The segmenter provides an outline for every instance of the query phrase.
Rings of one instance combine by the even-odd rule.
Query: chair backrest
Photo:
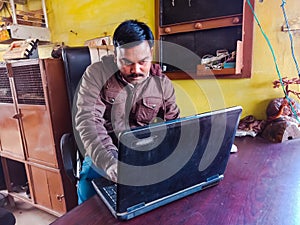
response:
[[[114,53],[113,51],[103,50],[96,48],[90,48],[86,46],[82,46],[78,47],[66,47],[62,48],[62,57],[64,65],[66,80],[66,86],[68,94],[69,99],[70,109],[72,109],[73,101],[74,96],[78,85],[87,67],[92,63],[100,60],[102,55]],[[64,165],[64,169],[66,173],[72,182],[76,183],[78,176],[78,171],[80,170],[80,166],[84,156],[79,152],[73,134],[67,133],[62,136],[60,142],[61,151]]]
[[[89,48],[86,46],[82,46],[78,47],[66,47],[62,49],[62,56],[64,64],[65,69],[66,81],[67,88],[69,99],[70,106],[72,109],[73,99],[74,95],[78,84],[83,74],[86,69],[91,63],[91,58]]]
[[[87,68],[91,63],[90,49],[86,46],[82,46],[80,47],[66,47],[62,49],[62,57],[64,65],[65,70],[66,82],[66,86],[68,94],[69,100],[70,109],[72,109],[74,95],[81,78]],[[78,177],[78,171],[80,170],[80,166],[84,156],[81,155],[76,145],[73,133],[66,133],[61,137],[60,144],[64,167],[64,169],[70,180],[76,185]]]

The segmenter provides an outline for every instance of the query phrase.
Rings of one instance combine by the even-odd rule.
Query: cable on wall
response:
[[[251,3],[250,0],[247,0],[247,2],[253,14],[255,20],[260,30],[268,45],[272,54],[273,59],[275,66],[277,74],[279,78],[280,83],[285,96],[297,121],[300,123],[300,120],[290,98],[289,97],[284,87],[281,74],[279,69],[276,56],[274,50],[270,41],[268,37],[264,31],[257,16]],[[294,51],[292,51],[293,53],[294,55]],[[284,0],[281,1],[285,2]],[[297,62],[296,60],[295,62]],[[284,7],[284,4],[283,5]],[[288,22],[287,23],[288,25]],[[291,40],[292,42],[292,39]],[[292,45],[293,47],[293,44]]]
[[[296,57],[295,58],[294,45],[293,38],[291,32],[289,24],[288,19],[285,8],[286,1],[284,0],[282,0],[281,8],[282,8],[283,13],[287,29],[288,32],[291,45],[291,50],[293,59],[298,73],[299,79],[300,77],[300,71],[298,63]]]

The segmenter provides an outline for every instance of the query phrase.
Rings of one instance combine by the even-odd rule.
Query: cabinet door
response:
[[[45,164],[45,165],[53,167],[57,167],[57,163],[56,156],[55,147],[52,134],[51,125],[50,119],[45,106],[33,106],[26,105],[28,106],[22,105],[24,106],[19,106],[22,116],[21,120],[23,129],[24,136],[26,141],[26,149],[29,161],[34,161]]]
[[[52,205],[52,209],[60,213],[65,213],[66,211],[65,193],[63,191],[61,174],[47,171],[47,176],[49,183],[49,187],[50,197]]]
[[[1,149],[3,153],[10,155],[17,158],[24,159],[24,154],[20,132],[19,126],[17,118],[13,118],[16,114],[15,109],[13,104],[4,104],[0,103],[0,133]]]
[[[0,62],[0,147],[3,153],[10,155],[17,158],[24,159],[24,154],[21,136],[20,133],[18,118],[17,111],[15,105],[13,101],[13,96],[10,85],[11,81],[8,76],[8,71],[7,73],[6,65]]]
[[[41,168],[34,166],[30,166],[31,175],[33,188],[33,194],[35,203],[37,204],[53,210],[61,214],[66,213],[66,207],[63,189],[62,184],[62,180],[59,171],[47,170],[48,169]]]
[[[49,114],[49,110],[46,105],[45,89],[47,84],[43,82],[40,69],[39,60],[29,60],[27,61],[13,63],[11,69],[16,91],[17,102],[17,106],[21,113],[21,128],[22,128],[27,156],[29,161],[34,161],[38,163],[42,163],[45,165],[53,167],[57,167],[56,153],[53,139],[51,119]]]

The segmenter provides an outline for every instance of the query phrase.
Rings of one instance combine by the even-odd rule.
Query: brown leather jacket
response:
[[[106,171],[112,164],[116,162],[117,148],[115,145],[118,133],[126,129],[149,124],[158,121],[175,119],[179,117],[179,109],[176,104],[174,89],[172,83],[166,76],[162,74],[159,65],[153,64],[150,72],[150,76],[142,83],[135,86],[130,85],[120,77],[119,72],[113,60],[113,56],[106,56],[100,61],[89,66],[83,76],[74,102],[73,113],[76,141],[80,143],[79,146],[83,154],[88,154],[92,159],[96,166]]]

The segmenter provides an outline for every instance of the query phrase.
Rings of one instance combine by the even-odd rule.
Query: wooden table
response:
[[[261,138],[244,137],[242,138],[236,138],[235,143],[238,148],[238,152],[234,153],[230,156],[229,163],[225,173],[225,177],[219,185],[187,197],[125,222],[119,221],[114,218],[99,198],[95,196],[86,202],[56,220],[52,225],[57,225],[61,224],[68,225],[115,225],[119,224],[126,225],[232,225],[250,225],[254,224],[261,225],[293,225],[300,224],[300,139],[287,141],[283,143],[271,143]]]

